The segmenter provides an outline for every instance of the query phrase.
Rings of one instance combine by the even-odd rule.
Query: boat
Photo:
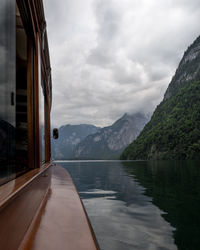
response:
[[[69,173],[62,167],[55,165],[51,158],[51,137],[58,138],[58,130],[54,129],[51,136],[50,119],[52,100],[52,83],[51,70],[46,23],[43,4],[42,0],[2,0],[0,7],[0,28],[1,32],[0,43],[0,137],[0,249],[5,250],[26,249],[45,250],[94,250],[99,248],[87,214]]]

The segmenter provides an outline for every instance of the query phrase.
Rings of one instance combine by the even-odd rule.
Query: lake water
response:
[[[114,161],[85,161],[83,162],[63,161],[56,162],[67,169],[71,175],[82,199],[89,217],[101,250],[130,250],[134,249],[151,250],[157,249],[162,250],[173,250],[177,249],[186,250],[200,250],[200,162],[169,162],[165,161],[161,162],[133,161],[126,162]]]

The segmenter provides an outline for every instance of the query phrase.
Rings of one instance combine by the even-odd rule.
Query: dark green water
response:
[[[72,177],[83,201],[97,238],[99,245],[102,250],[117,250],[146,249],[151,250],[155,249],[164,250],[176,249],[187,250],[200,250],[200,162],[148,162],[144,161],[126,162],[115,161],[69,162],[58,162],[68,170]]]

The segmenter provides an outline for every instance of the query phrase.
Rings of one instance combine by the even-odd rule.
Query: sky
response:
[[[162,100],[165,92],[187,47],[200,35],[200,0],[72,0],[43,0],[45,9],[51,62],[52,71],[53,87],[52,126],[59,127],[66,124],[91,124],[102,127],[110,125],[125,113],[131,113],[142,112],[150,115]]]

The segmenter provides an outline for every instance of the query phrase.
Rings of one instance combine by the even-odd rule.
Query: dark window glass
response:
[[[27,66],[28,68],[27,38],[18,8],[15,1],[11,0],[2,0],[0,6],[0,33],[1,31],[0,40],[0,185],[12,179],[28,170],[28,135],[27,102]]]
[[[16,79],[15,68],[16,62],[15,53],[16,49],[15,44],[15,30],[16,24],[15,11],[16,7],[15,5],[15,1],[11,0],[1,0],[0,7],[0,184],[1,184],[15,177],[15,143],[16,121],[15,114],[16,104],[16,98],[15,94],[16,90],[16,84],[15,77]]]
[[[28,127],[27,106],[27,68],[28,66],[27,37],[18,8],[16,10],[16,172],[19,174],[25,172],[28,168]]]

